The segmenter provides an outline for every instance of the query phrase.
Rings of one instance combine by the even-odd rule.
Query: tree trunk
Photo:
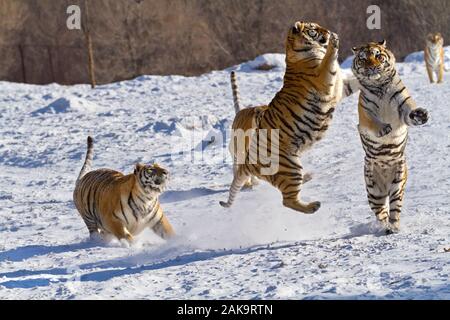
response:
[[[91,88],[95,88],[96,84],[95,73],[95,67],[93,51],[92,40],[90,35],[89,16],[88,1],[86,0],[84,1],[85,11],[84,31],[86,39],[86,45],[88,52],[88,65],[90,84],[91,82]]]

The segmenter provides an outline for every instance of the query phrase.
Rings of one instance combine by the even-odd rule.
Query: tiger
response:
[[[346,95],[350,94],[356,89],[349,84],[344,85],[338,61],[339,37],[316,23],[298,21],[289,30],[285,41],[286,55],[286,69],[282,88],[268,105],[240,109],[239,96],[235,73],[231,72],[231,78],[234,106],[237,113],[232,125],[232,133],[239,130],[254,132],[245,137],[245,148],[235,148],[234,135],[230,143],[230,150],[233,160],[233,178],[227,201],[220,201],[220,205],[227,208],[232,205],[237,194],[245,184],[252,185],[256,177],[273,185],[282,193],[284,206],[299,212],[310,214],[316,212],[320,207],[320,202],[316,201],[305,203],[299,199],[301,185],[311,179],[311,174],[304,174],[300,159],[300,155],[323,137],[330,124],[336,104]],[[279,160],[278,169],[274,174],[262,174],[262,169],[266,166],[260,161],[254,161],[250,156],[258,147],[258,135],[263,129],[267,131],[267,146],[274,144],[278,149],[275,153]],[[279,141],[271,141],[271,131],[278,131]],[[245,161],[236,161],[239,157]]]
[[[355,56],[352,65],[352,72],[360,83],[360,91],[358,107],[359,122],[358,127],[359,134],[365,154],[364,167],[364,177],[369,205],[382,228],[387,234],[400,232],[400,216],[402,208],[408,171],[406,163],[405,150],[408,137],[408,126],[419,126],[427,123],[429,117],[427,109],[417,107],[415,102],[408,92],[397,72],[395,66],[396,59],[392,52],[387,48],[385,39],[381,42],[371,42],[365,45],[351,48]]]
[[[442,35],[439,33],[429,33],[426,38],[426,46],[424,51],[425,57],[425,62],[428,75],[430,82],[433,83],[435,82],[434,78],[434,74],[438,75],[437,76],[437,83],[443,83],[444,65],[444,46],[443,48],[444,41]]]
[[[169,175],[168,171],[157,164],[147,165],[136,163],[133,173],[125,175],[120,172],[109,169],[100,169],[91,171],[93,156],[93,138],[89,136],[87,140],[87,150],[85,161],[77,179],[73,197],[75,205],[86,225],[91,239],[100,239],[108,241],[115,237],[120,240],[124,239],[130,243],[134,242],[134,237],[148,227],[152,229],[157,235],[164,239],[169,239],[175,235],[173,228],[162,211],[158,197],[165,189]]]

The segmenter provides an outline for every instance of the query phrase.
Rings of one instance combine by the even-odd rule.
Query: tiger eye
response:
[[[317,32],[314,30],[308,30],[308,35],[311,37],[316,37],[317,36]]]

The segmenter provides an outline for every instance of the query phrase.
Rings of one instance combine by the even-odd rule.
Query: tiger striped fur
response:
[[[442,35],[439,33],[431,33],[426,36],[425,58],[426,67],[429,79],[431,83],[435,83],[434,76],[436,74],[438,83],[443,83],[444,65],[444,41]]]
[[[93,139],[88,137],[88,148],[84,164],[77,180],[73,196],[74,202],[89,231],[91,238],[100,237],[107,241],[112,235],[119,239],[125,239],[131,242],[135,236],[148,227],[161,237],[166,238],[173,236],[174,232],[167,218],[163,213],[158,198],[166,186],[168,176],[168,172],[157,164],[151,165],[136,164],[134,173],[126,175],[114,170],[106,169],[91,170],[93,155]]]
[[[240,107],[240,95],[237,82],[236,75],[234,71],[231,71],[230,76],[233,99],[235,112],[236,114],[241,110]]]
[[[255,130],[255,134],[245,138],[245,148],[239,150],[231,144],[230,151],[233,155],[234,165],[234,176],[227,202],[219,202],[223,207],[231,207],[238,192],[249,179],[255,176],[268,182],[280,190],[283,196],[283,205],[294,210],[305,213],[313,213],[321,207],[319,202],[304,203],[299,198],[300,190],[305,178],[300,160],[300,155],[317,141],[321,139],[328,128],[336,105],[341,99],[345,90],[337,59],[338,55],[339,40],[337,35],[314,23],[296,22],[293,27],[289,30],[286,41],[286,68],[283,87],[267,106],[251,107],[242,109],[236,114],[232,127],[233,131],[240,130]],[[261,162],[250,159],[249,155],[254,153],[252,148],[258,148],[257,133],[263,129],[267,130],[267,145],[276,144],[271,139],[270,130],[279,130],[279,143],[277,147],[279,162],[278,170],[275,174],[267,175],[261,174],[261,168],[265,167]],[[231,75],[233,96],[236,97],[237,87],[235,75]],[[245,163],[236,163],[235,158],[245,158]]]
[[[240,95],[236,77],[236,75],[235,71],[231,71],[230,75],[230,79],[232,91],[234,105],[235,113],[237,114],[241,111],[240,100]],[[244,189],[251,189],[256,185],[259,183],[257,178],[256,177],[252,175],[252,176],[248,178],[245,182],[243,186]],[[230,152],[233,157],[233,173],[236,173],[237,168],[236,164],[236,160],[234,156],[234,152],[231,148],[232,148],[232,144],[230,144],[230,151]]]
[[[352,67],[352,71],[360,83],[360,93],[358,109],[359,119],[358,129],[365,154],[364,174],[369,205],[379,221],[387,233],[398,232],[400,228],[400,217],[407,178],[407,171],[405,149],[408,136],[408,126],[416,126],[425,124],[428,120],[428,112],[424,109],[418,108],[402,82],[395,68],[395,58],[391,51],[386,48],[386,41],[378,43],[372,43],[359,47],[352,48],[355,55]]]

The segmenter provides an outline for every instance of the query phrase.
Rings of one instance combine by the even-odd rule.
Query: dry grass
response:
[[[265,63],[263,64],[258,66],[256,69],[262,71],[269,71],[275,68],[276,66]]]

